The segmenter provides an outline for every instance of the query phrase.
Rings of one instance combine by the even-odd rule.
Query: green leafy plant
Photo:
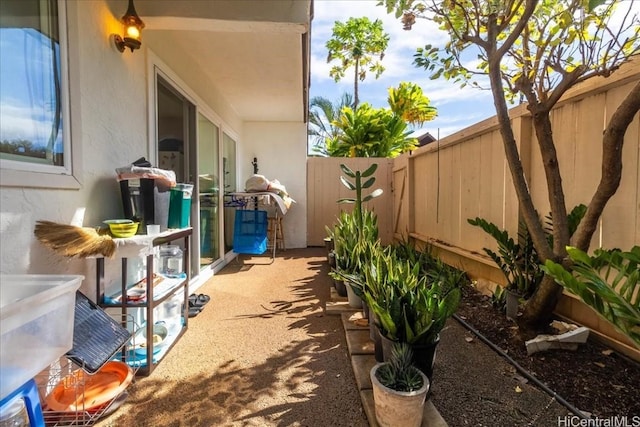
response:
[[[546,260],[543,270],[567,290],[576,295],[586,304],[595,310],[600,316],[608,321],[622,333],[628,337],[640,348],[640,246],[635,246],[628,252],[617,249],[609,250],[597,249],[592,257],[577,248],[568,247],[567,252],[573,264],[572,268],[573,274],[560,265],[550,260]]]
[[[428,282],[427,276],[420,274],[420,265],[399,258],[391,245],[383,248],[377,244],[377,248],[371,248],[371,261],[364,270],[362,278],[354,280],[360,280],[364,298],[369,307],[376,315],[381,333],[390,340],[412,344],[429,344],[436,341],[447,319],[456,311],[461,297],[460,288],[443,281]]]
[[[374,242],[378,240],[378,231],[377,218],[374,212],[364,209],[363,204],[382,194],[383,190],[377,189],[365,196],[362,191],[371,187],[375,181],[374,175],[378,165],[374,163],[363,172],[351,170],[346,164],[340,164],[341,169],[346,176],[340,176],[341,183],[350,190],[356,191],[355,197],[338,199],[338,203],[345,203],[354,204],[353,212],[349,213],[342,211],[338,220],[331,234],[334,240],[334,252],[337,266],[336,270],[329,273],[334,279],[345,280],[358,296],[362,297],[362,290],[361,281],[350,280],[350,275],[360,276],[364,265],[368,263],[370,256],[368,242]]]
[[[496,225],[481,218],[468,219],[469,224],[480,227],[497,241],[498,249],[497,253],[487,248],[483,248],[485,252],[498,266],[507,280],[507,289],[526,299],[533,293],[541,281],[544,274],[540,267],[540,261],[532,240],[524,225],[521,225],[521,230],[518,234],[520,243],[518,243],[504,230],[499,229]]]
[[[334,157],[378,157],[393,158],[403,153],[417,148],[418,139],[410,136],[412,132],[405,121],[389,109],[383,108],[373,108],[369,103],[363,103],[357,110],[347,107],[343,108],[342,113],[333,124],[340,132],[334,137],[326,140],[328,153]]]
[[[507,289],[518,294],[522,298],[527,299],[533,294],[542,281],[544,273],[541,267],[542,262],[536,249],[532,238],[525,224],[521,223],[517,242],[504,230],[499,229],[496,225],[478,217],[474,219],[468,219],[469,224],[480,227],[497,241],[498,249],[497,253],[487,248],[482,248],[502,271],[507,281]],[[587,208],[584,204],[579,204],[573,208],[567,216],[567,224],[570,237],[576,231],[580,222],[584,216]],[[546,238],[549,245],[553,247],[553,220],[551,214],[546,216],[545,227]],[[498,294],[494,293],[494,298],[498,306],[502,306],[504,299],[502,292]]]
[[[392,353],[390,359],[379,367],[376,371],[375,375],[382,385],[395,391],[408,392],[419,390],[424,384],[424,379],[420,371],[413,363],[413,353],[411,347],[405,343],[395,343],[392,349]]]
[[[437,109],[431,105],[429,98],[424,95],[421,87],[414,83],[406,82],[400,82],[397,88],[389,88],[388,92],[389,94],[387,101],[393,113],[400,117],[407,123],[421,125],[427,121],[433,120],[437,115]]]
[[[353,214],[355,219],[358,235],[361,240],[365,237],[365,233],[370,233],[373,231],[365,228],[363,208],[363,203],[371,200],[379,196],[383,193],[383,189],[377,189],[363,197],[363,190],[369,188],[374,184],[375,180],[374,174],[378,167],[377,163],[374,163],[363,172],[351,170],[347,165],[341,163],[340,167],[343,173],[353,180],[351,181],[343,176],[339,177],[342,183],[348,189],[356,192],[355,198],[340,198],[337,203],[345,203],[354,204]],[[375,233],[377,239],[377,223]],[[366,224],[369,228],[373,224]],[[368,178],[363,182],[363,178]]]
[[[502,312],[506,312],[506,293],[505,289],[501,286],[496,286],[495,290],[491,293],[491,303],[494,308]]]
[[[347,70],[353,66],[354,72],[354,110],[358,107],[359,102],[358,81],[365,81],[368,72],[373,73],[376,79],[385,71],[381,61],[387,48],[390,36],[384,32],[382,20],[377,19],[373,22],[366,17],[357,18],[351,17],[345,23],[336,21],[332,30],[332,37],[327,41],[326,46],[328,53],[327,62],[337,61],[338,65],[334,65],[330,70],[330,76],[337,82],[344,78]]]
[[[380,0],[380,4],[402,21],[407,30],[420,21],[430,21],[448,36],[439,46],[426,45],[415,52],[414,63],[434,79],[441,77],[465,85],[491,89],[506,160],[519,205],[519,211],[531,235],[541,260],[560,260],[566,257],[565,247],[572,245],[587,252],[608,202],[619,189],[622,178],[625,136],[640,108],[640,83],[635,83],[610,109],[601,137],[602,155],[599,169],[603,171],[589,198],[589,209],[571,241],[566,220],[567,202],[564,184],[570,180],[563,176],[558,155],[563,141],[556,141],[559,134],[552,118],[554,109],[565,94],[578,84],[596,76],[609,78],[640,52],[637,3],[632,2],[595,0],[589,1],[558,0],[554,1],[516,0],[492,1]],[[532,144],[536,141],[546,181],[546,198],[533,197],[520,152],[519,140],[514,132],[517,121],[511,120],[508,103],[525,100],[535,134]],[[560,286],[546,276],[528,301],[517,321],[522,333],[530,336],[545,327],[556,305]],[[537,214],[536,199],[544,199],[555,217],[553,225],[554,245],[549,247],[542,220]],[[479,61],[467,61],[470,53]]]

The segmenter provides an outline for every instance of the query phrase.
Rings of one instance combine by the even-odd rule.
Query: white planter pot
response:
[[[423,379],[423,385],[421,389],[411,392],[401,392],[390,389],[381,384],[378,380],[375,374],[377,370],[384,363],[378,363],[371,369],[370,374],[373,390],[376,420],[381,427],[419,427],[422,421],[426,396],[429,389],[429,382],[426,376],[421,372]]]
[[[345,286],[347,291],[348,303],[350,307],[357,308],[362,308],[362,303],[363,305],[362,299],[353,291],[352,287],[349,282],[345,281]]]

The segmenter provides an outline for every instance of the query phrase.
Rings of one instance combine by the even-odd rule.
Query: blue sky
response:
[[[427,72],[413,66],[413,56],[417,48],[429,44],[444,46],[446,36],[431,23],[424,20],[418,20],[411,31],[403,31],[401,22],[395,18],[393,14],[387,14],[384,7],[376,6],[377,0],[315,0],[311,40],[311,80],[310,97],[322,96],[334,102],[338,101],[344,92],[353,93],[353,73],[347,72],[344,79],[337,84],[328,74],[332,65],[326,62],[327,54],[325,43],[331,36],[335,21],[345,22],[351,17],[367,17],[372,20],[379,19],[383,21],[384,31],[390,35],[389,45],[382,62],[386,69],[377,81],[373,75],[368,75],[364,82],[359,82],[359,96],[361,102],[369,102],[375,107],[387,107],[388,88],[397,86],[402,80],[419,84],[431,102],[438,110],[438,116],[435,120],[425,123],[422,130],[415,133],[420,134],[427,131],[435,137],[439,134],[441,138],[494,115],[495,111],[490,91],[466,87],[461,89],[453,83],[442,79],[430,80]]]

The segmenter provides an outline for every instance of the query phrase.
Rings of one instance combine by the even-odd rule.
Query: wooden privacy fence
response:
[[[391,215],[393,204],[391,171],[394,159],[380,158],[336,158],[312,157],[307,160],[307,242],[308,246],[322,246],[327,235],[325,226],[332,226],[342,210],[350,212],[353,208],[353,204],[338,204],[337,199],[355,197],[355,191],[350,191],[340,181],[340,176],[344,175],[340,167],[341,162],[345,164],[354,171],[358,170],[364,171],[373,163],[377,163],[378,167],[374,175],[376,180],[373,186],[363,192],[365,195],[378,188],[383,190],[382,195],[366,203],[364,207],[375,212],[377,216],[379,235],[383,243],[387,244],[391,242],[393,238]]]
[[[518,202],[505,157],[497,119],[493,117],[396,159],[309,158],[307,174],[308,196],[308,246],[321,246],[326,235],[325,226],[333,223],[341,209],[352,209],[347,205],[337,205],[337,199],[354,195],[339,182],[341,162],[356,170],[365,170],[372,162],[379,163],[374,188],[384,188],[383,196],[369,203],[369,207],[377,213],[381,239],[386,243],[409,236],[418,241],[430,243],[445,261],[466,271],[488,290],[505,283],[503,275],[483,251],[484,246],[496,250],[495,241],[481,229],[467,223],[470,218],[481,217],[516,235],[519,221]],[[611,116],[624,97],[640,79],[640,61],[632,61],[607,79],[591,79],[567,93],[552,112],[553,131],[559,158],[568,210],[581,203],[588,204],[600,178],[602,153],[602,133]],[[592,249],[599,247],[628,249],[640,243],[640,120],[637,115],[626,132],[623,154],[623,175],[619,190],[606,207],[591,245]],[[510,111],[513,128],[534,204],[541,216],[550,212],[543,167],[530,117],[525,106],[517,106]],[[572,296],[566,294],[558,305],[558,313],[588,327],[619,350],[640,361],[640,352],[590,309]]]
[[[481,217],[509,231],[511,236],[516,236],[520,217],[518,203],[504,151],[497,121],[494,117],[395,160],[393,170],[393,188],[404,188],[404,196],[394,198],[394,236],[408,235],[420,241],[429,242],[447,262],[465,270],[489,287],[504,283],[504,278],[491,260],[484,255],[483,248],[496,249],[495,241],[480,228],[467,223],[470,218]],[[631,89],[640,79],[640,63],[636,61],[622,68],[609,79],[591,79],[568,93],[552,112],[551,117],[568,210],[581,203],[588,204],[600,180],[602,152],[602,134],[612,114]],[[637,115],[625,134],[622,180],[618,191],[612,198],[605,209],[590,247],[621,248],[627,250],[640,243],[640,120]],[[540,153],[529,113],[523,105],[512,109],[510,115],[524,170],[535,206],[541,216],[549,214],[547,188]],[[627,344],[631,342],[618,335],[608,323],[600,320],[594,312],[571,296],[564,296],[558,308],[560,313],[601,333],[614,337]],[[640,353],[627,347],[638,358]]]

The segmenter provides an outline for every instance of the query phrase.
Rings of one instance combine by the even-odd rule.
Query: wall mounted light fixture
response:
[[[124,36],[115,35],[114,40],[117,48],[120,52],[124,52],[125,48],[129,48],[132,53],[135,49],[139,49],[141,45],[141,32],[145,25],[144,23],[137,14],[132,0],[129,0],[128,7],[125,15],[120,19],[124,26]]]

